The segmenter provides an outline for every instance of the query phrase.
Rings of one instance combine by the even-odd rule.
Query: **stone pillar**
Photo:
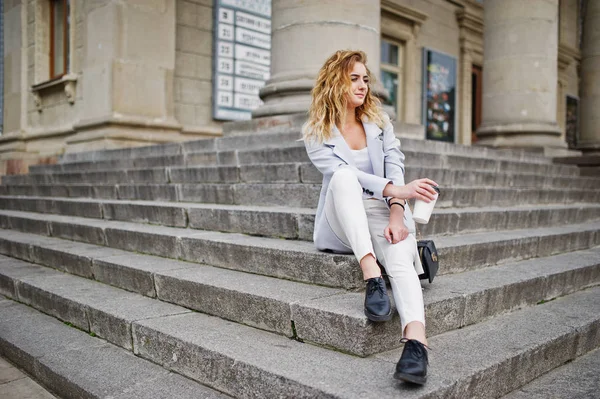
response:
[[[459,29],[460,55],[458,65],[458,72],[459,82],[458,87],[459,109],[458,122],[459,126],[458,137],[458,143],[466,145],[472,145],[472,104],[478,100],[472,96],[472,72],[474,64],[479,65],[483,65],[483,49],[484,45],[483,40],[483,5],[473,2],[465,2],[465,8],[461,9],[456,13]]]
[[[4,75],[3,86],[3,127],[0,137],[0,175],[28,173],[28,164],[32,163],[31,156],[27,154],[23,138],[27,131],[27,67],[28,63],[27,56],[28,45],[31,38],[28,34],[28,22],[27,3],[23,0],[4,0],[3,7],[3,17],[4,40],[4,53],[0,54],[3,58],[3,69]]]
[[[82,69],[82,88],[84,97],[81,121],[75,127],[77,134],[68,140],[69,147],[67,152],[93,148],[103,148],[109,140],[165,141],[171,133],[175,135],[179,127],[174,118],[173,78],[175,65],[175,2],[171,0],[98,0],[93,2],[84,2],[85,12],[85,52]]]
[[[471,104],[475,100],[472,95],[472,72],[473,64],[471,51],[467,50],[461,48],[461,56],[459,62],[459,79],[460,89],[458,95],[461,106],[459,109],[459,120],[458,143],[466,145],[470,145],[472,141],[472,130],[471,126],[472,114],[472,109]]]
[[[581,109],[580,114],[581,119],[580,128],[580,137],[577,147],[582,150],[600,152],[600,0],[587,0],[587,9],[584,17],[583,28],[580,92],[580,105]]]
[[[347,0],[343,2],[337,2],[318,0],[272,0],[272,42],[271,77],[259,94],[265,103],[253,112],[253,117],[270,116],[306,112],[310,103],[310,92],[313,87],[319,69],[327,58],[337,50],[344,49],[358,49],[366,52],[368,57],[368,66],[374,76],[379,78],[380,50],[380,2],[369,0]]]
[[[566,143],[560,138],[561,133],[556,121],[557,59],[558,47],[558,0],[485,0],[484,5],[484,55],[483,78],[483,107],[482,124],[477,132],[479,144],[500,147],[566,147]]]
[[[25,128],[26,109],[24,105],[25,97],[25,75],[27,63],[26,56],[27,44],[26,29],[27,25],[26,16],[26,6],[20,1],[4,1],[4,27],[4,54],[2,54],[4,65],[4,82],[3,119],[4,125],[3,136],[20,136],[23,132]]]

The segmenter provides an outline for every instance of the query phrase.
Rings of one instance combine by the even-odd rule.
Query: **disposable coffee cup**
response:
[[[413,220],[418,223],[422,224],[426,224],[428,223],[436,202],[440,192],[439,188],[436,186],[432,186],[436,192],[435,199],[428,203],[424,201],[416,199],[413,214]]]

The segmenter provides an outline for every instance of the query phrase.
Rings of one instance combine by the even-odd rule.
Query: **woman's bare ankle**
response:
[[[368,254],[362,258],[360,262],[361,269],[363,273],[363,278],[365,281],[371,278],[380,277],[381,275],[381,270],[378,265],[376,260],[372,254]]]
[[[404,338],[409,339],[416,340],[427,346],[428,344],[426,336],[425,329],[424,325],[421,322],[415,321],[410,323],[405,327],[404,334]]]

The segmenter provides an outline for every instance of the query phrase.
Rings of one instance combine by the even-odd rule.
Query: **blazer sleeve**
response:
[[[388,121],[383,130],[383,137],[384,165],[385,177],[392,180],[393,184],[396,186],[401,186],[405,185],[405,181],[404,177],[405,169],[404,163],[405,157],[400,148],[400,141],[395,135],[392,124]]]
[[[383,195],[383,191],[387,184],[391,183],[392,180],[371,174],[366,173],[353,166],[349,165],[342,159],[333,153],[333,146],[311,142],[305,140],[305,144],[308,155],[314,166],[325,176],[331,176],[340,168],[348,168],[354,172],[365,193],[379,199],[384,199]]]

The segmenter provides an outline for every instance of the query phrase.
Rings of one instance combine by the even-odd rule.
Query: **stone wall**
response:
[[[445,0],[403,0],[408,5],[428,15],[427,19],[423,24],[417,40],[419,55],[417,58],[417,82],[420,94],[422,91],[422,49],[425,47],[447,54],[455,58],[457,63],[457,73],[460,52],[459,33],[459,28],[456,16],[456,12],[461,8],[457,5]],[[416,113],[415,118],[421,122],[421,105],[415,108]]]
[[[412,125],[421,124],[422,118],[421,112],[422,86],[422,62],[423,48],[430,48],[439,52],[448,54],[456,58],[458,74],[460,50],[460,43],[459,39],[460,29],[457,21],[456,12],[462,8],[458,5],[444,0],[393,0],[382,2],[382,13],[381,32],[384,37],[397,41],[404,44],[403,84],[402,103],[402,109],[397,116],[398,120]],[[420,129],[416,138],[424,138],[424,132]]]
[[[566,121],[566,95],[579,97],[579,72],[581,57],[580,45],[579,8],[579,0],[560,0],[559,7],[559,61],[558,66],[559,70],[558,74],[559,78],[557,94],[557,122],[562,131],[562,139],[569,141],[566,137],[565,131]]]
[[[21,51],[23,36],[22,6],[20,1],[14,0],[4,1],[4,31],[7,33],[4,38],[4,96],[4,124],[3,135],[20,134],[21,128],[21,100],[23,95],[22,88],[21,74],[22,62]]]
[[[35,91],[35,86],[48,82],[48,51],[47,0],[4,0],[4,124],[0,144],[0,174],[25,170],[28,162],[52,162],[64,152],[185,140],[208,135],[221,135],[222,122],[212,120],[212,92],[213,0],[158,0],[151,2],[136,0],[71,0],[71,84],[50,85]],[[466,83],[470,78],[470,64],[480,63],[481,53],[465,59],[464,30],[457,15],[470,5],[476,20],[482,5],[474,0],[381,0],[381,34],[405,44],[403,109],[397,119],[417,128],[421,122],[422,51],[425,46],[456,58],[458,93],[467,93],[457,98],[459,113],[457,141],[470,144],[470,113],[461,111],[470,106],[470,93]],[[578,0],[560,0],[560,38],[558,66],[557,121],[564,131],[565,95],[579,95],[578,69],[580,62]],[[471,28],[470,39],[477,45],[480,35]],[[150,25],[155,28],[152,35],[144,35]],[[104,8],[106,16],[100,17],[96,11]],[[134,25],[136,29],[128,30],[120,25]],[[422,129],[415,129],[415,135],[422,135]],[[165,14],[155,10],[165,8]]]
[[[176,44],[174,89],[175,103],[175,117],[183,126],[184,132],[197,132],[216,133],[220,131],[220,123],[212,121],[212,54],[213,0],[177,0],[176,7]]]
[[[74,81],[74,98],[69,99],[64,84],[53,86],[33,93],[27,92],[27,136],[32,139],[27,141],[27,151],[38,154],[42,157],[59,154],[64,150],[66,138],[73,132],[73,125],[79,120],[84,99],[81,82]],[[48,46],[48,4],[40,1],[28,0],[27,5],[27,88],[48,81],[48,64],[47,60]],[[71,30],[70,38],[71,56],[69,62],[69,73],[81,77],[82,71],[85,38],[84,15],[84,4],[82,0],[70,0]]]
[[[578,0],[560,0],[560,10],[559,43],[563,43],[575,49],[579,49],[579,26],[578,21],[579,17],[578,6]],[[567,68],[566,74],[568,77],[566,93],[576,96],[578,95],[579,77],[578,79],[577,68],[579,62],[571,62]]]

